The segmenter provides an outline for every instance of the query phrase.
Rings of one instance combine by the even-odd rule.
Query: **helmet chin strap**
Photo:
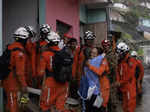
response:
[[[120,59],[122,60],[123,58],[124,60],[128,52],[123,52],[125,53],[120,54]]]

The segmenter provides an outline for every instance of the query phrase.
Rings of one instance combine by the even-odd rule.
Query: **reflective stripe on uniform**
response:
[[[52,68],[52,56],[50,56],[50,68]]]
[[[66,88],[67,90],[65,97],[67,98],[68,96],[69,88],[68,87]]]
[[[11,91],[10,96],[11,103],[13,106],[13,95]]]
[[[130,94],[128,90],[127,95],[129,101],[130,99]]]
[[[49,102],[50,96],[50,88],[48,88],[48,92],[47,99],[47,104]]]

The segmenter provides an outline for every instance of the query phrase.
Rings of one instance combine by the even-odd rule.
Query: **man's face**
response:
[[[98,56],[98,49],[97,48],[93,48],[91,52],[91,58],[93,58]]]
[[[76,47],[77,45],[77,42],[71,42],[70,46],[73,51]]]
[[[104,51],[106,51],[107,52],[110,48],[110,46],[103,46]]]
[[[66,37],[64,37],[63,40],[64,40],[64,44],[68,44],[66,43],[70,40]]]

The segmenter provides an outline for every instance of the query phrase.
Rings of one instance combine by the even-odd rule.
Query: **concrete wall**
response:
[[[144,53],[144,63],[148,65],[150,65],[150,46],[142,46]]]
[[[72,26],[72,30],[73,34],[74,37],[79,39],[79,5],[78,0],[46,0],[46,23],[50,24],[55,31],[56,29],[56,20],[62,21],[63,22],[67,24]]]
[[[97,37],[95,43],[96,45],[100,45],[101,41],[105,38],[107,37],[107,29],[106,14],[106,9],[102,8],[94,9],[85,9],[88,7],[85,7],[81,6],[80,9],[80,21],[81,23],[85,23],[86,24],[81,24],[80,27],[80,36],[83,37],[83,32],[88,31],[86,30],[90,30],[93,31],[96,35]],[[86,20],[87,22],[84,21]]]
[[[107,23],[105,22],[100,22],[98,23],[90,24],[86,25],[85,30],[85,31],[90,30],[94,32],[96,36],[95,44],[98,46],[102,43],[100,42],[107,37]]]
[[[12,36],[12,35],[17,28],[21,26],[28,25],[32,25],[30,26],[36,27],[38,22],[37,9],[37,1],[39,0],[3,0],[3,44],[4,42],[3,47],[5,47],[5,45],[12,42],[13,41]]]

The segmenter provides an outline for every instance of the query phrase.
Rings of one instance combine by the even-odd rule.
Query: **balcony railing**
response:
[[[92,4],[95,3],[93,4],[98,3],[106,3],[110,1],[111,0],[80,0],[82,4]]]

